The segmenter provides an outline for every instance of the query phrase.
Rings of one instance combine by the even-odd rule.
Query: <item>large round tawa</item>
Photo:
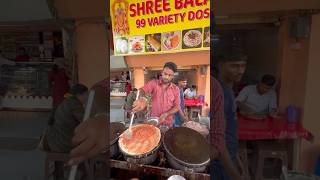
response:
[[[124,124],[117,122],[112,122],[110,123],[109,134],[109,139],[110,145],[114,144],[117,140],[119,136],[123,133],[124,130],[125,132],[125,128]]]
[[[185,163],[191,165],[198,165],[207,164],[210,160],[210,154],[209,144],[206,140],[201,134],[194,130],[189,128],[183,127],[179,127],[177,128],[173,128],[168,130],[165,134],[163,143],[167,153],[170,153],[177,160],[183,163]]]
[[[142,155],[147,154],[153,150],[159,145],[161,137],[160,129],[152,125],[146,124],[140,124],[135,126],[131,127],[131,136],[130,138],[127,134],[129,130],[129,129],[123,132],[119,139],[119,146],[122,151],[127,155],[134,156],[138,156]]]

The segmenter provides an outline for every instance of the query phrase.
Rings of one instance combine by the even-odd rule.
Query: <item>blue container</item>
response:
[[[204,102],[205,98],[203,95],[199,95],[198,99],[200,102]]]
[[[320,176],[320,156],[319,156],[316,163],[315,170],[314,174],[318,176]]]
[[[291,105],[287,107],[286,111],[287,119],[289,123],[297,123],[298,121],[298,108],[295,107]]]

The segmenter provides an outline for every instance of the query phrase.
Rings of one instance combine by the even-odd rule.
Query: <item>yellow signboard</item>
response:
[[[200,50],[209,49],[210,45],[210,0],[110,0],[110,7],[114,40],[114,49],[115,55],[121,55],[146,54],[181,51]]]

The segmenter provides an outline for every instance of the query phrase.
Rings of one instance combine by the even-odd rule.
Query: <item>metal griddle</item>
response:
[[[111,122],[110,125],[109,132],[110,130],[109,135],[110,133],[109,141],[110,139],[110,145],[114,144],[117,140],[119,137],[125,130],[126,129],[124,124],[117,122]]]
[[[209,144],[203,136],[199,133],[189,128],[183,127],[177,127],[179,128],[174,128],[170,129],[165,133],[163,141],[164,148],[166,149],[167,153],[169,153],[175,158],[179,161],[186,163],[186,164],[195,165],[207,164],[210,160],[210,148]]]

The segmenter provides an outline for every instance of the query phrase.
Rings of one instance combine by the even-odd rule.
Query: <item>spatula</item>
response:
[[[131,114],[131,115],[129,128],[126,134],[129,139],[133,138],[132,137],[132,133],[131,129],[134,117],[134,113]],[[136,101],[137,101],[140,93],[140,89],[139,91],[138,89],[136,97]]]
[[[91,113],[92,107],[93,102],[95,94],[95,91],[91,90],[89,96],[88,95],[88,100],[87,102],[85,111],[83,121],[86,121],[89,117]],[[77,171],[78,165],[75,165],[71,167],[71,169],[68,180],[75,180],[75,178]]]

